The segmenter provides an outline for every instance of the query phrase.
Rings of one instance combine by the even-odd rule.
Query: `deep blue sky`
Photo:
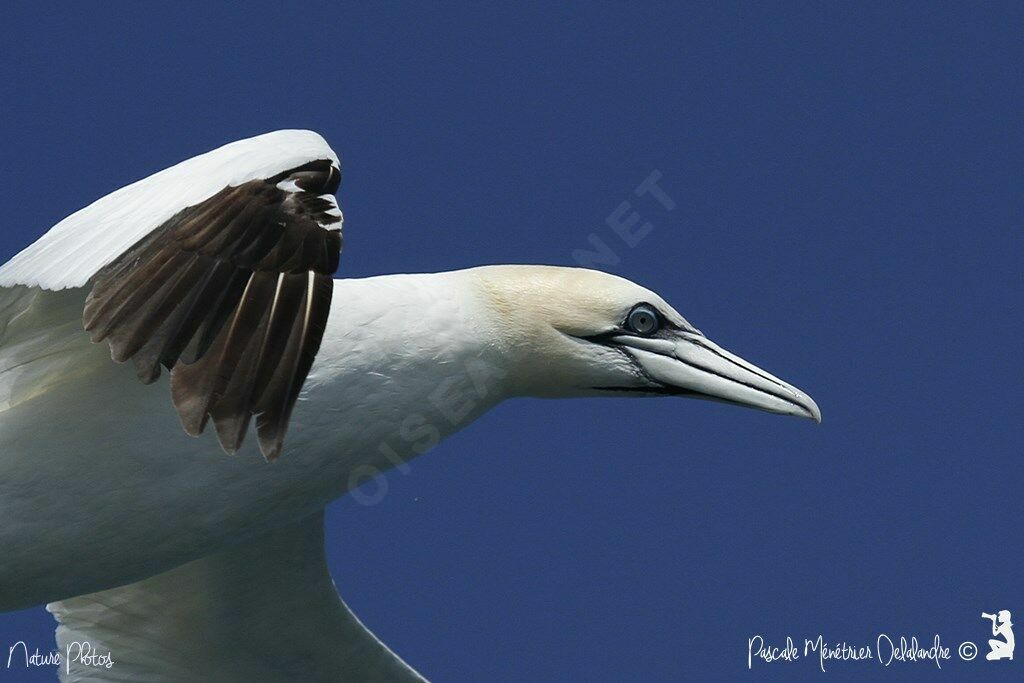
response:
[[[329,551],[340,591],[364,621],[411,663],[437,681],[607,680],[938,679],[933,664],[836,663],[825,678],[807,661],[746,667],[747,639],[754,634],[871,644],[879,633],[943,639],[954,658],[942,666],[945,677],[1020,670],[1022,662],[959,661],[956,645],[989,638],[978,612],[1011,609],[1024,625],[1021,554],[1022,494],[1022,168],[1021,6],[914,5],[628,6],[553,9],[545,5],[369,8],[285,3],[210,8],[104,3],[6,7],[0,38],[3,221],[0,260],[6,260],[61,217],[128,182],[231,140],[287,126],[319,130],[344,158],[345,276],[440,270],[504,261],[573,265],[573,254],[597,234],[620,259],[606,268],[657,290],[714,340],[810,392],[824,411],[823,425],[720,405],[680,400],[514,401],[499,408],[401,473],[389,473],[387,498],[373,508],[342,500],[330,510]],[[8,643],[20,639],[49,646],[53,625],[42,609],[0,617],[0,681],[28,678],[4,668]],[[605,218],[626,200],[654,226],[642,244],[629,249],[605,226]],[[631,190],[655,169],[677,206],[671,213]]]

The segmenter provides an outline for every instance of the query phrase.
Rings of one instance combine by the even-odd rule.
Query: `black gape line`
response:
[[[700,392],[671,386],[651,376],[635,356],[616,339],[626,336],[634,336],[642,338],[658,338],[667,340],[678,341],[678,332],[685,331],[671,323],[654,307],[644,302],[633,307],[621,327],[596,335],[578,338],[586,341],[600,344],[614,350],[627,360],[637,374],[653,386],[647,387],[591,387],[598,391],[635,393],[664,396],[668,395],[705,398],[726,403],[737,402],[706,395]],[[801,408],[791,395],[769,391],[699,364],[673,356],[673,360],[697,370],[746,387],[763,394],[769,395]],[[664,324],[650,334],[638,334],[629,329],[623,329],[634,312],[644,307],[657,315]],[[695,337],[684,340],[698,346],[744,371],[752,373],[776,386],[783,387],[779,381],[766,375],[761,371],[741,365],[711,346],[701,342],[702,335],[694,332]]]
[[[618,326],[605,332],[594,335],[575,337],[584,341],[602,344],[612,347],[616,346],[612,341],[615,337],[630,336],[670,340],[675,338],[674,332],[690,332],[694,334],[700,334],[694,330],[687,330],[680,327],[671,321],[654,306],[645,302],[640,302],[633,307]],[[634,330],[629,324],[635,313],[645,310],[656,317],[656,326],[645,333]]]

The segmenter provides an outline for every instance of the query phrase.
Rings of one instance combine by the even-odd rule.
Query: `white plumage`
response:
[[[111,193],[61,221],[37,241],[0,268],[0,287],[24,285],[53,290],[84,286],[97,272],[183,208],[199,204],[224,188],[259,178],[266,178],[317,159],[330,159],[340,168],[339,158],[322,137],[315,132],[302,130],[282,130],[235,142],[185,161]]]
[[[330,270],[335,204],[319,196],[336,188],[337,157],[316,133],[284,130],[223,147],[120,190],[68,218],[0,269],[0,520],[0,611],[51,601],[61,643],[89,639],[118,661],[111,669],[73,668],[68,680],[422,680],[360,624],[337,597],[323,559],[322,509],[373,475],[417,457],[509,396],[680,395],[722,401],[820,420],[816,404],[800,391],[708,341],[658,295],[625,280],[593,271],[537,266],[495,266],[445,273],[328,281],[326,292],[288,294],[282,285],[293,275],[301,286]],[[294,361],[294,338],[317,354],[308,372],[295,362],[296,401],[279,459],[268,464],[266,442],[231,438],[218,422],[219,443],[239,446],[237,457],[224,456],[214,433],[189,437],[180,425],[199,416],[247,429],[249,413],[260,421],[266,396],[288,396],[272,373]],[[114,354],[124,358],[149,353],[171,371],[148,387],[83,330],[83,314],[101,296]],[[180,393],[181,377],[212,358],[216,360],[194,394]],[[221,300],[202,293],[222,267],[237,275]],[[190,359],[182,349],[202,335],[201,319],[219,339]],[[323,306],[324,329],[310,323],[314,306]],[[260,657],[268,648],[286,655],[272,662]],[[148,272],[163,285],[136,297],[153,281]]]

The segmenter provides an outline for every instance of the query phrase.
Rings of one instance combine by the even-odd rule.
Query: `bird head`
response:
[[[822,420],[816,403],[802,391],[714,344],[655,293],[622,278],[593,270],[542,266],[490,266],[472,270],[486,304],[492,339],[499,345],[501,354],[510,361],[510,392],[516,395],[547,397],[600,396],[678,396],[726,402],[773,412]]]

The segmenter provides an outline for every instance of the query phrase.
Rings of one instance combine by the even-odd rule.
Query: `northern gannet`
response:
[[[360,472],[382,472],[421,453],[508,397],[677,396],[711,399],[820,420],[819,407],[801,391],[715,345],[655,293],[621,278],[585,269],[538,266],[488,266],[453,272],[331,280],[340,255],[342,216],[334,197],[342,176],[338,157],[317,133],[290,129],[232,143],[116,191],[68,217],[0,269],[0,611],[50,602],[60,644],[86,641],[115,661],[109,670],[75,663],[67,680],[424,680],[363,627],[337,595],[324,560],[323,508],[361,482]]]

